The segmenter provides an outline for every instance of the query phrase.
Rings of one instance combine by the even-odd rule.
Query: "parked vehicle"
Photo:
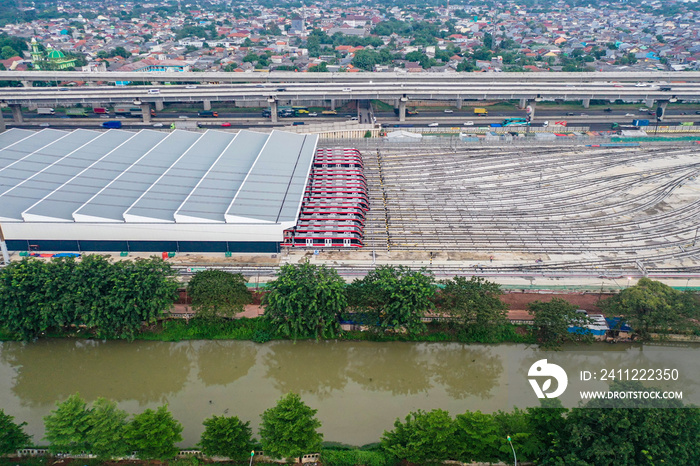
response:
[[[104,128],[111,129],[117,129],[122,127],[122,122],[120,121],[106,121],[102,123],[102,127]]]
[[[40,115],[54,115],[55,113],[55,109],[53,108],[37,108],[37,114]]]
[[[67,116],[72,117],[87,117],[86,109],[82,108],[66,108],[65,113]]]
[[[200,111],[199,113],[198,111],[198,116],[203,117],[219,117],[218,112],[212,111]]]

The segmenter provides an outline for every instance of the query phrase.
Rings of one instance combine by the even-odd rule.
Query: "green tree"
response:
[[[584,314],[576,312],[577,307],[560,298],[555,298],[548,302],[536,301],[528,304],[529,311],[534,315],[533,324],[535,335],[541,345],[545,347],[557,348],[563,343],[568,341],[585,340],[591,340],[590,334],[585,334],[573,333],[568,331],[569,326],[585,327],[590,321]]]
[[[367,71],[373,71],[375,64],[379,63],[380,59],[379,53],[373,50],[367,49],[359,50],[356,51],[352,60],[352,65],[358,68],[363,69]]]
[[[324,337],[335,336],[340,331],[339,316],[346,306],[345,283],[335,270],[322,266],[318,266],[307,263],[293,265],[289,264],[282,266],[275,280],[268,283],[266,289],[268,290],[263,299],[265,310],[265,317],[269,319],[280,333],[294,338],[307,336]]]
[[[561,441],[554,445],[544,464],[558,465],[571,464],[586,464],[624,466],[639,466],[664,464],[693,465],[700,464],[700,450],[697,445],[700,434],[700,408],[684,406],[679,400],[639,399],[621,398],[613,400],[591,400],[582,408],[573,408],[567,417]],[[610,391],[653,391],[658,389],[644,387],[638,382],[617,382],[610,385]]]
[[[469,335],[488,341],[508,322],[506,315],[507,306],[500,298],[502,292],[499,285],[479,277],[471,277],[470,281],[464,277],[457,276],[452,279],[442,281],[444,287],[439,294],[439,301],[443,308],[449,312],[458,326]]]
[[[249,426],[250,422],[243,422],[237,417],[212,416],[204,421],[205,429],[201,436],[199,444],[203,453],[208,456],[220,456],[229,458],[240,461],[245,460],[254,446],[252,439],[252,431]]]
[[[128,448],[123,439],[126,426],[127,413],[117,408],[116,402],[102,398],[98,398],[93,404],[87,415],[86,421],[89,428],[86,434],[86,441],[89,451],[101,459],[110,459],[125,456],[128,452]]]
[[[530,435],[526,439],[522,448],[528,457],[543,460],[548,457],[555,447],[561,443],[561,435],[564,431],[566,426],[566,416],[569,410],[563,407],[560,400],[556,399],[540,399],[540,407],[529,407],[526,409]],[[513,434],[509,432],[507,435]]]
[[[490,33],[486,32],[483,37],[483,43],[485,48],[489,49],[493,49],[493,45],[494,45],[493,41],[493,37]]]
[[[651,332],[665,333],[685,330],[695,325],[691,319],[697,319],[700,315],[700,302],[697,295],[689,291],[682,292],[674,289],[660,282],[645,278],[641,278],[636,285],[625,289],[618,294],[600,302],[599,304],[605,313],[611,315],[622,315],[635,332],[643,338],[649,338]]]
[[[309,72],[328,72],[327,63],[324,61],[317,65],[313,66],[308,69]]]
[[[26,426],[26,421],[18,424],[14,422],[14,417],[8,415],[0,408],[0,455],[6,455],[15,454],[18,449],[21,449],[30,444],[31,437],[23,431],[23,427]]]
[[[261,416],[260,436],[263,449],[269,455],[274,458],[291,458],[300,457],[305,454],[319,452],[323,435],[316,430],[322,425],[315,417],[317,410],[307,406],[296,393],[289,393],[278,401],[275,407],[267,409]]]
[[[110,51],[109,56],[112,57],[119,56],[125,59],[130,57],[133,55],[122,46],[117,46],[114,50]]]
[[[452,456],[454,438],[456,427],[448,412],[438,409],[427,412],[420,410],[408,414],[403,423],[397,418],[394,424],[394,430],[384,432],[381,441],[382,448],[390,455],[400,460],[421,464],[444,461]]]
[[[9,58],[17,56],[18,54],[12,47],[8,46],[3,46],[1,50],[0,51],[0,57],[1,55],[3,59],[9,59]]]
[[[154,459],[163,460],[175,458],[179,450],[174,444],[183,440],[181,433],[183,429],[182,425],[172,417],[166,405],[158,407],[156,411],[149,409],[140,414],[136,415],[126,427],[124,437],[128,446],[137,452],[137,456],[141,459]]]
[[[475,462],[490,462],[495,461],[499,458],[498,451],[498,447],[502,440],[499,435],[499,426],[491,415],[483,414],[479,411],[473,412],[468,411],[463,414],[457,415],[455,419],[455,434],[453,439],[457,452],[457,459],[468,463]]]
[[[89,423],[87,422],[88,414],[85,400],[82,399],[79,394],[74,394],[61,403],[57,403],[57,409],[51,412],[48,416],[44,417],[45,429],[45,440],[50,441],[49,450],[53,453],[65,453],[76,454],[86,451],[88,446],[87,441],[87,433],[89,429]]]
[[[348,286],[348,295],[350,304],[354,309],[367,312],[369,316],[368,323],[378,326],[382,330],[392,329],[396,331],[403,329],[412,334],[424,331],[426,327],[422,320],[426,313],[432,306],[431,299],[435,292],[436,286],[434,276],[427,270],[415,271],[403,266],[380,266],[370,272],[362,279],[357,279]]]
[[[246,285],[247,281],[243,275],[239,273],[235,274],[219,270],[207,270],[196,273],[189,282],[187,287],[188,293],[192,300],[192,307],[197,313],[197,317],[205,318],[232,317],[236,314],[244,311],[245,305],[252,302],[252,295]]]

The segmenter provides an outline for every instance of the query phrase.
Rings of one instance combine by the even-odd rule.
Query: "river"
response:
[[[41,340],[33,343],[0,342],[0,407],[17,420],[28,422],[26,429],[36,443],[43,444],[43,418],[55,407],[55,403],[77,392],[89,402],[100,396],[117,401],[120,407],[132,414],[167,403],[174,417],[184,424],[182,447],[192,447],[199,441],[203,420],[212,415],[235,415],[250,423],[256,433],[261,413],[274,405],[281,396],[291,391],[299,393],[308,405],[317,410],[325,440],[358,445],[378,441],[383,431],[392,429],[394,420],[414,410],[441,408],[455,415],[469,410],[487,412],[539,405],[526,377],[532,362],[545,358],[562,366],[568,372],[571,386],[583,367],[632,367],[677,368],[681,375],[679,381],[654,384],[669,389],[683,389],[685,402],[700,400],[700,387],[699,346],[599,345],[573,347],[561,352],[545,353],[534,347],[519,344],[471,345],[456,343],[291,342],[275,341],[264,344],[237,341],[133,342],[85,340]],[[560,398],[566,406],[576,406],[578,393],[570,389]],[[591,387],[604,390],[606,383],[595,381]]]

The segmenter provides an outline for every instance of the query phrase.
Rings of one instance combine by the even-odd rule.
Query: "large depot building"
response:
[[[73,131],[12,129],[0,134],[0,223],[10,251],[113,251],[246,252],[277,252],[283,239],[283,231],[296,224],[319,137],[275,131],[269,134],[242,130],[237,133],[209,130],[203,133],[176,130],[171,132],[148,130],[133,132],[121,130],[97,131],[80,129]]]

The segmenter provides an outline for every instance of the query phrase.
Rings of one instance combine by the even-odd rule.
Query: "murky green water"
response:
[[[359,445],[379,440],[383,431],[392,428],[394,420],[413,410],[441,408],[455,414],[477,409],[485,412],[537,405],[537,400],[527,380],[527,370],[533,362],[544,357],[563,366],[573,379],[585,362],[598,361],[594,364],[674,366],[681,369],[682,380],[668,386],[687,390],[686,398],[700,395],[700,371],[698,366],[685,370],[678,362],[688,359],[688,354],[700,354],[698,347],[649,347],[614,345],[599,345],[546,355],[527,345],[466,345],[455,343],[273,342],[261,345],[250,342],[223,341],[153,342],[115,342],[50,340],[28,344],[12,342],[0,343],[0,407],[20,421],[29,422],[27,429],[39,443],[43,435],[43,417],[53,409],[56,402],[78,391],[89,402],[100,396],[116,400],[121,408],[133,413],[167,403],[174,416],[185,425],[183,446],[195,446],[202,431],[202,421],[213,414],[237,415],[257,429],[260,414],[288,391],[300,393],[307,404],[317,409],[325,439]],[[572,389],[561,398],[566,405],[573,406],[578,402]]]

